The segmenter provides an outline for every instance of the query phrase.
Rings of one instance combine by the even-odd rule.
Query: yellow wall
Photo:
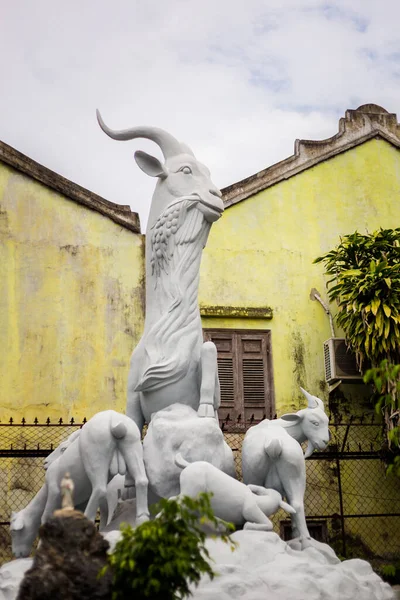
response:
[[[312,265],[313,259],[337,245],[340,236],[357,230],[363,233],[380,228],[400,227],[400,152],[384,140],[374,139],[322,163],[228,208],[220,220],[213,225],[207,247],[203,256],[199,298],[202,305],[216,305],[253,307],[270,306],[273,310],[273,320],[226,319],[210,317],[203,319],[203,327],[271,329],[277,414],[305,405],[298,388],[300,384],[316,395],[328,399],[324,382],[322,343],[330,336],[329,320],[318,302],[310,300],[310,290],[315,287],[327,300],[322,265]]]
[[[126,383],[130,355],[141,334],[144,314],[143,301],[143,238],[96,212],[67,199],[37,182],[0,163],[0,418],[3,423],[11,416],[17,420],[24,416],[28,421],[36,417],[42,422],[46,418],[88,418],[96,412],[108,408],[125,409]]]
[[[140,337],[143,324],[143,238],[118,225],[98,213],[69,200],[0,163],[0,376],[0,417],[3,422],[12,414],[16,418],[89,417],[97,411],[110,406],[124,411],[126,380],[130,354]],[[273,319],[265,320],[208,317],[202,320],[205,327],[271,329],[277,413],[303,406],[299,384],[327,400],[324,382],[322,342],[330,336],[329,322],[321,306],[308,297],[313,286],[326,298],[323,266],[311,264],[315,257],[333,247],[342,234],[400,225],[400,152],[384,140],[371,140],[276,185],[226,210],[221,220],[214,224],[203,256],[199,303],[206,306],[273,307]]]

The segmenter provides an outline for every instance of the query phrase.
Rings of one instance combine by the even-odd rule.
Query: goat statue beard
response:
[[[309,440],[308,439],[308,444],[306,450],[304,454],[304,457],[305,459],[310,457],[312,454],[315,448],[311,441]]]
[[[211,224],[206,221],[203,215],[191,198],[183,198],[168,206],[159,217],[152,229],[152,275],[158,295],[165,298],[165,309],[143,339],[147,358],[147,366],[140,381],[136,387],[136,391],[146,391],[163,387],[167,383],[173,383],[185,375],[190,359],[199,342],[202,343],[200,315],[198,305],[198,292],[199,268],[202,251],[206,243]]]

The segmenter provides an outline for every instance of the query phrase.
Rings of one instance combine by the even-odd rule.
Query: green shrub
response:
[[[109,558],[109,566],[102,570],[103,575],[107,568],[112,570],[113,584],[112,600],[123,600],[127,598],[161,600],[172,600],[185,598],[191,594],[190,584],[198,584],[202,575],[207,575],[212,579],[215,574],[209,562],[210,558],[205,544],[206,538],[205,527],[221,532],[221,522],[223,531],[220,535],[223,541],[230,543],[232,551],[236,545],[228,538],[228,532],[234,529],[232,525],[218,520],[212,512],[209,494],[201,494],[195,499],[186,496],[180,499],[161,500],[156,509],[158,513],[155,519],[144,523],[135,529],[129,526],[122,526],[122,538],[117,544],[114,551]]]

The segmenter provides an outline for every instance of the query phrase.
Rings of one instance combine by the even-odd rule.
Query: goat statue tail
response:
[[[282,452],[282,441],[279,439],[274,438],[266,442],[264,448],[267,455],[272,459],[278,459]]]
[[[175,456],[175,465],[182,469],[186,468],[190,463],[183,458],[182,454],[178,452]]]
[[[111,428],[110,426],[112,436],[117,439],[121,439],[125,437],[127,433],[127,427],[125,423],[121,420],[117,421],[111,422]]]
[[[296,510],[289,504],[282,500],[281,501],[279,504],[280,508],[281,508],[290,514],[296,514]]]

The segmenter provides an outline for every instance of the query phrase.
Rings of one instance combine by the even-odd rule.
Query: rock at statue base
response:
[[[244,530],[233,534],[231,538],[239,544],[237,549],[232,552],[228,546],[220,540],[207,540],[207,547],[214,562],[213,569],[218,575],[211,582],[208,577],[203,578],[198,588],[193,588],[193,600],[266,600],[393,600],[394,596],[391,587],[380,579],[365,560],[354,559],[341,562],[329,546],[312,540],[312,546],[302,551],[294,550],[275,533]]]
[[[175,456],[179,451],[187,462],[203,461],[209,462],[230,475],[235,476],[235,470],[233,453],[226,443],[218,422],[213,418],[203,418],[198,416],[196,411],[187,405],[176,404],[156,413],[152,418],[143,442],[144,460],[150,487],[159,496],[165,498],[178,495],[180,491],[179,480],[181,470],[175,463]]]
[[[46,523],[42,525],[39,531],[41,542],[36,552],[31,568],[26,572],[19,589],[17,600],[111,600],[111,576],[109,572],[103,577],[98,578],[99,571],[107,563],[107,552],[109,545],[97,530],[96,526],[81,513],[74,510],[60,511]]]

